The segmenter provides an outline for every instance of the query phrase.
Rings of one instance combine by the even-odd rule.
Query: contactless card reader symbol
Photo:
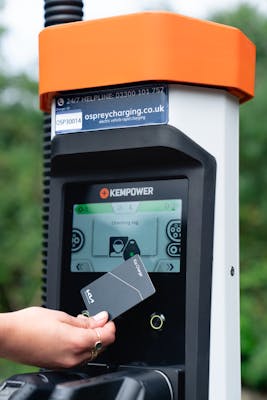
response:
[[[140,255],[141,253],[136,241],[133,239],[131,239],[127,244],[127,245],[123,253],[123,256],[125,260],[126,260],[134,256],[135,255]]]

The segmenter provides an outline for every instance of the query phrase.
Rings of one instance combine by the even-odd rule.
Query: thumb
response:
[[[108,321],[109,317],[108,312],[106,311],[102,311],[97,314],[89,318],[81,314],[80,315],[79,314],[77,318],[84,328],[95,328],[104,326]]]

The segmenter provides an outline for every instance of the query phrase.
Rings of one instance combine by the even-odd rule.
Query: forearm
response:
[[[0,357],[3,358],[11,358],[10,356],[10,352],[12,352],[12,342],[15,340],[18,333],[16,330],[15,321],[15,317],[14,313],[10,312],[8,313],[0,313]]]
[[[108,318],[108,313],[102,313],[94,318],[77,318],[60,311],[46,309],[39,307],[31,307],[19,311],[8,313],[0,313],[0,357],[10,359],[14,361],[26,364],[49,368],[57,368],[72,367],[90,358],[91,350],[94,346],[100,333],[103,346],[107,346],[115,340],[115,327],[113,322],[107,322]]]

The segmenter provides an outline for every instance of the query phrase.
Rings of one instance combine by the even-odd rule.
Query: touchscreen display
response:
[[[94,202],[90,203],[72,204],[72,225],[71,264],[70,268],[72,272],[108,272],[125,260],[136,254],[141,255],[148,272],[180,273],[181,248],[183,239],[182,234],[182,216],[183,200],[178,198],[169,198],[157,200],[119,201],[101,203]]]

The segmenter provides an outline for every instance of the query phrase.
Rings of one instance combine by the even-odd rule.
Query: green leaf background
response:
[[[0,312],[6,312],[33,305],[41,304],[40,296],[41,276],[41,235],[42,183],[42,115],[38,110],[37,83],[27,76],[22,74],[11,76],[3,68],[0,72],[0,253],[1,257],[0,278]],[[210,20],[240,28],[257,46],[256,98],[240,107],[240,223],[241,245],[241,331],[242,353],[242,379],[245,386],[267,391],[267,172],[267,16],[259,13],[251,6],[244,4],[238,8],[210,16]],[[4,378],[19,372],[33,371],[32,367],[22,366],[0,359],[0,377]],[[4,31],[1,27],[1,36]]]

